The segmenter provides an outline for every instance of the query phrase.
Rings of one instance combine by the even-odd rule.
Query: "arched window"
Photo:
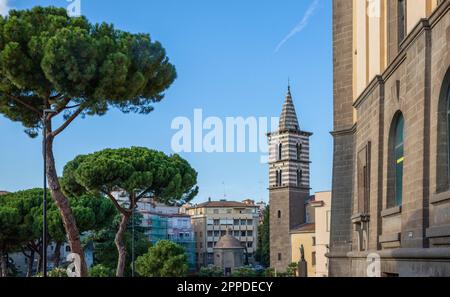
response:
[[[302,170],[298,169],[297,172],[297,185],[298,187],[301,186],[302,178],[303,173]]]
[[[394,181],[395,187],[395,195],[394,206],[398,206],[402,205],[403,191],[403,178],[404,156],[404,117],[400,114],[397,119],[395,128],[394,143],[394,157],[395,177],[394,175],[395,183]]]
[[[282,143],[280,143],[278,149],[278,159],[279,161],[282,160]]]
[[[297,143],[296,146],[296,154],[297,160],[300,160],[301,158],[302,145],[299,143]]]
[[[447,89],[447,179],[448,185],[450,185],[450,83]]]
[[[441,88],[438,104],[438,114],[437,137],[436,164],[436,192],[439,193],[450,190],[450,68],[449,68],[444,78]]]
[[[284,185],[282,183],[282,170],[280,170],[279,173],[279,186],[280,186]]]
[[[278,210],[278,218],[281,218],[281,212],[282,211]]]

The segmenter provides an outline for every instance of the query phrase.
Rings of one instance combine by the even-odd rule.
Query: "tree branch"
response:
[[[106,191],[102,191],[104,194],[108,196],[119,212],[126,216],[132,215],[131,214],[131,212],[123,208],[111,194],[112,193],[110,193]]]
[[[142,198],[150,191],[152,187],[151,186],[149,187],[145,190],[139,195],[136,197],[136,202],[140,200]]]
[[[80,107],[57,129],[52,132],[50,136],[55,137],[66,129],[69,125],[77,116],[81,114],[84,109],[83,107]]]
[[[41,112],[40,110],[25,102],[23,100],[16,96],[10,95],[12,94],[4,93],[6,96],[15,101],[21,104],[25,107],[41,116]]]

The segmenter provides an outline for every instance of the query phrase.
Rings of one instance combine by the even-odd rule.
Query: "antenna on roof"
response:
[[[224,181],[222,182],[224,191],[223,194],[223,198],[226,199],[226,191],[225,182]]]

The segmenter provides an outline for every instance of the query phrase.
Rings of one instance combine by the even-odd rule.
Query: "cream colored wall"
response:
[[[300,248],[303,243],[305,254],[305,259],[307,263],[308,277],[315,277],[316,275],[315,266],[312,265],[312,254],[315,250],[315,247],[313,247],[313,238],[315,235],[315,232],[305,233],[291,234],[292,262],[297,262],[301,261]]]
[[[328,259],[325,255],[329,252],[328,248],[330,241],[330,230],[331,208],[331,192],[320,192],[315,194],[316,201],[323,201],[323,206],[315,208],[316,227],[315,231],[316,241],[316,269],[315,267],[317,277],[324,277],[328,276]]]
[[[353,0],[353,5],[354,9],[353,22],[354,33],[353,50],[354,57],[353,62],[353,91],[355,101],[377,74],[379,75],[387,68],[387,1],[395,1],[393,0]],[[420,20],[422,18],[429,16],[437,6],[437,0],[407,0],[407,33],[409,33]],[[354,116],[354,121],[357,122],[357,115],[355,111]]]

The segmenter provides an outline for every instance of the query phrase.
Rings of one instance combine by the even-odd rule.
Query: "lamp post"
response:
[[[135,209],[137,206],[137,202],[136,197],[137,197],[136,193],[140,190],[136,189],[135,188],[133,195],[132,200],[133,198],[132,205],[132,277],[136,276],[135,275]]]
[[[47,233],[47,160],[46,156],[47,144],[47,129],[46,120],[47,114],[56,112],[50,109],[44,109],[43,112],[43,152],[44,162],[43,160],[44,166],[43,187],[44,191],[43,192],[43,219],[42,242],[42,257],[43,273],[43,277],[47,277],[47,240],[48,242]]]
[[[135,207],[133,204],[132,213],[132,277],[134,277],[135,273]]]

